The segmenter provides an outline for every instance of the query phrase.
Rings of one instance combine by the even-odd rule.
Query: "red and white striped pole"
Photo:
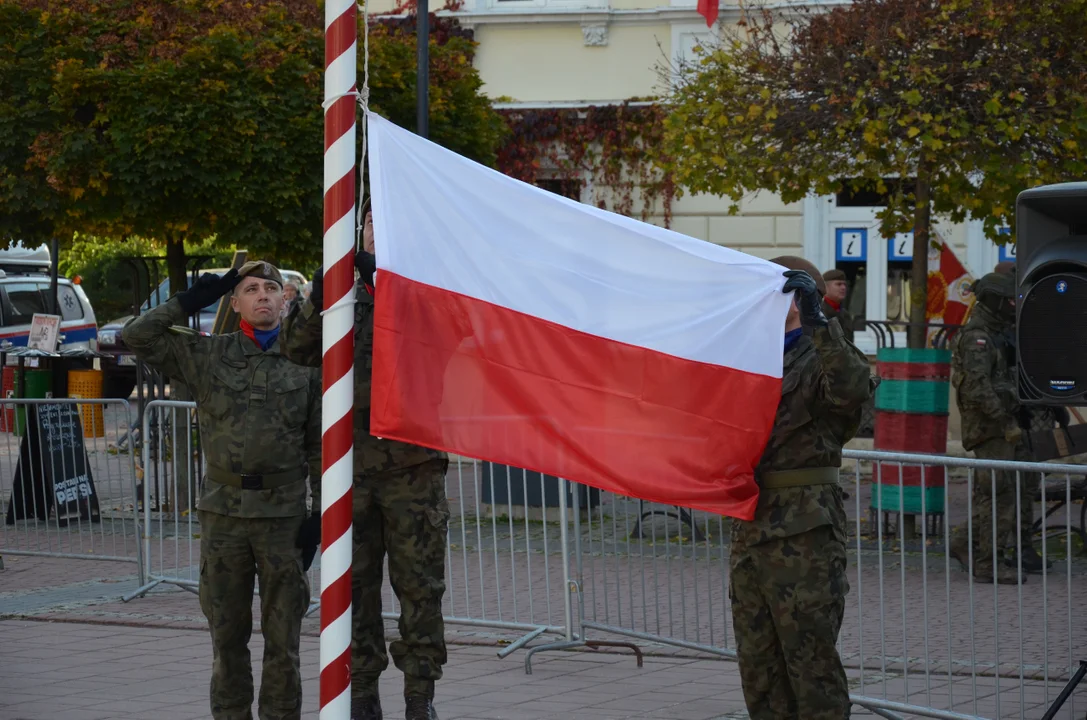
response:
[[[354,310],[355,186],[357,0],[326,0],[325,12],[324,179],[323,314],[322,511],[320,674],[320,720],[350,720],[352,519]]]

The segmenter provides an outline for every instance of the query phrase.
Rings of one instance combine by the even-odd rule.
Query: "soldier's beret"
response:
[[[820,294],[826,295],[826,285],[823,276],[811,262],[803,258],[796,256],[780,256],[769,261],[791,270],[801,270],[807,272],[815,281]]]
[[[238,272],[238,278],[255,277],[273,281],[282,287],[284,283],[283,277],[278,269],[270,263],[263,261],[249,261],[242,265]]]
[[[1014,275],[1016,271],[1016,265],[1015,261],[1003,261],[998,263],[994,270],[997,273]]]
[[[823,279],[825,282],[838,281],[846,281],[847,277],[844,271],[837,268],[826,271],[823,275]]]

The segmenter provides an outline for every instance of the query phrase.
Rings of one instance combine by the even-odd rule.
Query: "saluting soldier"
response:
[[[205,273],[187,290],[125,325],[123,339],[139,358],[169,376],[185,383],[195,396],[202,443],[208,463],[197,508],[200,524],[200,603],[210,627],[214,656],[210,690],[212,717],[216,720],[251,720],[254,691],[248,642],[251,636],[254,578],[259,580],[262,631],[265,645],[258,714],[261,720],[297,720],[301,716],[300,629],[311,596],[306,572],[315,554],[320,534],[321,381],[319,371],[292,363],[281,353],[279,338],[284,282],[278,269],[266,262],[250,262],[222,277]],[[232,308],[241,317],[241,331],[210,337],[184,327],[187,317],[229,293]],[[312,508],[307,508],[307,478],[312,489]]]

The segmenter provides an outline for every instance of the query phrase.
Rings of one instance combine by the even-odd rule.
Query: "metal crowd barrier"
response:
[[[131,423],[131,410],[126,400],[86,399],[6,399],[0,400],[0,514],[0,552],[6,554],[141,563],[133,459],[110,449]]]
[[[1087,596],[1087,560],[1082,539],[1087,466],[1004,462],[858,451],[848,452],[841,485],[848,494],[850,587],[838,646],[851,681],[854,703],[886,718],[913,715],[941,718],[1042,717],[1065,688],[1081,680],[1080,662],[1087,658],[1087,616],[1081,600]],[[570,588],[580,612],[573,640],[530,649],[525,663],[529,673],[534,653],[592,643],[588,638],[604,632],[651,644],[657,652],[694,650],[734,660],[735,647],[729,599],[729,520],[698,511],[649,504],[605,492],[596,506],[573,514]],[[977,536],[971,518],[978,470],[1006,470],[1022,486],[1024,472],[1043,475],[1032,526],[1025,529],[1017,514],[1014,548],[1022,547],[1023,537],[1036,534],[1035,548],[1053,567],[1016,584],[1002,584],[967,573],[946,553],[953,526],[963,525],[972,538]],[[918,537],[907,536],[909,513],[873,510],[871,498],[932,482],[942,472],[949,480],[922,494]],[[1075,697],[1070,696],[1058,717],[1075,717]]]
[[[195,594],[199,587],[200,549],[200,527],[197,511],[197,500],[206,462],[200,443],[195,403],[190,401],[154,400],[145,405],[141,438],[140,466],[137,475],[142,478],[140,485],[140,539],[143,561],[139,587],[121,598],[125,603],[142,596],[161,585],[172,585]],[[318,568],[316,564],[308,571],[312,597],[308,614],[316,610],[319,591]]]
[[[527,499],[529,485],[523,471],[493,471],[484,479],[478,462],[455,460],[446,478],[451,514],[447,539],[446,586],[442,609],[448,624],[498,631],[504,639],[513,633],[514,641],[499,653],[504,657],[541,635],[557,635],[570,639],[572,607],[565,588],[569,580],[565,557],[567,524],[558,521],[567,511],[564,505],[536,520],[526,503],[483,503],[482,492],[486,483],[493,501],[496,489],[510,490],[517,484]],[[158,400],[147,403],[143,421],[141,543],[145,560],[140,587],[122,598],[126,603],[165,583],[196,593],[199,586],[200,525],[195,507],[204,466],[194,402]],[[397,619],[400,610],[385,570],[383,593],[386,619]],[[319,555],[310,571],[311,614],[319,607]]]
[[[1076,699],[1070,689],[1083,675],[1080,662],[1087,658],[1087,558],[1083,541],[1087,466],[1021,463],[856,451],[847,453],[842,479],[849,519],[849,592],[838,646],[850,679],[854,703],[882,717],[921,716],[938,718],[1075,717]],[[557,479],[467,459],[454,459],[446,478],[450,509],[443,608],[446,621],[504,644],[500,657],[526,647],[526,673],[535,654],[550,650],[610,646],[629,648],[641,664],[642,652],[700,652],[734,660],[735,638],[729,600],[729,519],[697,511],[642,502]],[[142,525],[143,586],[126,600],[165,582],[194,590],[198,586],[199,524],[192,511],[202,469],[193,403],[156,401],[149,404],[144,421]],[[994,483],[993,468],[1013,475],[1021,488],[1028,472],[1043,476],[1030,528],[1017,516],[1014,549],[1028,536],[1051,568],[1011,585],[973,577],[946,554],[953,527],[962,526],[974,538],[973,487],[980,482]],[[910,512],[873,509],[873,501],[928,485],[932,488],[919,494],[917,536],[911,536]],[[399,608],[386,575],[383,591],[384,617],[397,619]],[[1051,715],[1045,714],[1062,694],[1065,704]]]

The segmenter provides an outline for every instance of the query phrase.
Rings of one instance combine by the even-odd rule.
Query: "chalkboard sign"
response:
[[[28,428],[20,446],[20,454],[15,474],[13,494],[7,510],[6,524],[13,524],[16,520],[31,517],[46,521],[55,510],[55,521],[62,527],[72,520],[100,522],[99,503],[85,447],[81,419],[75,404],[43,404],[28,406]]]

